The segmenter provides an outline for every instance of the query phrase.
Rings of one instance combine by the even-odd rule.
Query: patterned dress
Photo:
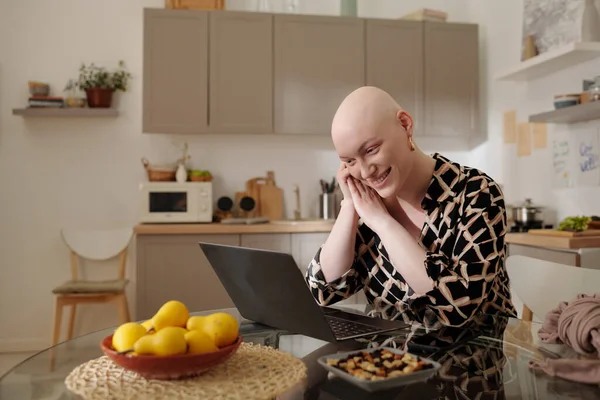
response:
[[[424,267],[434,283],[434,289],[422,296],[416,295],[390,261],[388,254],[377,234],[359,219],[353,264],[349,270],[337,280],[327,283],[320,268],[320,247],[308,268],[306,275],[307,282],[315,299],[322,306],[330,305],[347,298],[362,290],[373,307],[372,315],[387,319],[401,319],[408,323],[419,322],[429,327],[444,326],[462,326],[481,313],[516,315],[509,288],[509,279],[505,269],[505,235],[507,230],[506,213],[503,194],[498,184],[484,173],[474,168],[458,165],[437,153],[432,156],[436,162],[434,173],[421,206],[426,213],[426,218],[417,243],[427,251]]]

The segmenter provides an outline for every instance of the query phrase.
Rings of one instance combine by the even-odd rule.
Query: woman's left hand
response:
[[[365,185],[361,182],[350,176],[347,181],[348,186],[351,194],[353,203],[356,211],[361,218],[372,230],[376,232],[380,224],[385,222],[390,216],[379,194],[372,188]]]

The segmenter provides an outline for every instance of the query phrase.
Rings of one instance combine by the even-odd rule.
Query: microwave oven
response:
[[[212,182],[144,182],[139,185],[140,197],[140,222],[145,223],[210,223],[213,219],[212,188]]]

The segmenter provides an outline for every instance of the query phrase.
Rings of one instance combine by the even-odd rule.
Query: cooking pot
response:
[[[513,207],[512,210],[513,220],[517,223],[523,225],[528,225],[535,222],[541,223],[542,219],[537,216],[542,213],[543,207],[533,205],[531,199],[526,198],[524,203],[522,205]]]

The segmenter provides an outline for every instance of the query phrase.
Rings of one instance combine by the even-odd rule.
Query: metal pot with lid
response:
[[[542,218],[537,216],[542,213],[543,207],[534,205],[530,198],[526,198],[524,203],[522,205],[513,207],[512,212],[513,218],[515,222],[520,224],[525,225],[531,224],[535,222],[540,223],[542,222]]]

